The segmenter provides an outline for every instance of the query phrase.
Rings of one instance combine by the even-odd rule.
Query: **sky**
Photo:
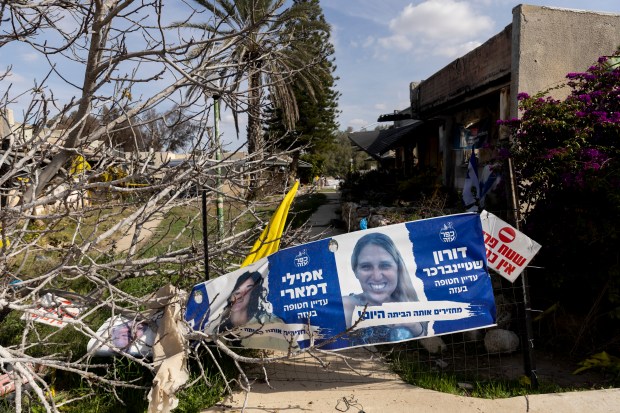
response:
[[[407,108],[409,104],[409,86],[411,82],[423,80],[501,31],[512,22],[512,10],[520,2],[513,0],[320,0],[326,19],[331,26],[332,42],[335,48],[335,57],[337,82],[335,87],[341,94],[339,101],[340,114],[338,119],[341,131],[351,127],[354,131],[375,128],[378,116]],[[32,51],[6,47],[0,48],[0,69],[13,65],[12,90],[21,87],[32,88],[33,79],[41,79],[42,75],[35,72],[46,65],[36,61],[37,57]],[[620,14],[620,0],[531,0],[526,4],[605,12]],[[246,119],[240,118],[240,136],[236,135],[232,114],[223,110],[220,128],[227,149],[233,150],[245,143]],[[69,98],[76,92],[60,88],[55,97],[62,101],[64,91]],[[174,13],[184,3],[170,0],[169,10]],[[7,89],[7,82],[0,82],[0,95]],[[20,108],[17,104],[14,110],[18,119]],[[168,16],[177,22],[178,17]]]
[[[374,128],[379,115],[407,108],[409,104],[409,86],[411,82],[423,80],[501,31],[512,22],[512,9],[522,2],[511,0],[354,0],[320,0],[326,18],[332,27],[332,42],[335,47],[338,82],[336,87],[342,94],[339,101],[340,111],[339,122],[341,131],[349,127],[355,131]],[[615,13],[620,15],[620,0],[530,0],[524,4]]]

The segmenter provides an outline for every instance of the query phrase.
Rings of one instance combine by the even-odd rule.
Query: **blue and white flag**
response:
[[[484,208],[486,195],[497,186],[500,181],[499,174],[495,171],[491,165],[485,165],[482,172],[482,176],[478,177],[478,161],[473,151],[468,164],[468,170],[463,189],[463,200],[465,207],[468,212],[479,212]]]
[[[189,297],[185,318],[194,329],[204,332],[210,340],[218,338],[233,346],[295,351],[315,345],[326,350],[396,342],[495,326],[495,304],[487,264],[480,215],[466,213],[357,231],[281,250],[246,267],[195,286]]]
[[[493,166],[489,165],[485,165],[483,169],[482,174],[480,181],[481,191],[481,195],[480,204],[481,208],[484,207],[484,201],[486,196],[490,191],[495,189],[501,180],[499,174],[495,170]]]
[[[468,165],[468,169],[463,188],[463,200],[466,210],[470,212],[478,212],[480,203],[481,193],[480,183],[478,177],[478,163],[474,151],[472,151]]]

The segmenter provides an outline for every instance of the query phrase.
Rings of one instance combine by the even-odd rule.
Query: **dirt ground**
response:
[[[142,228],[142,231],[138,239],[138,243],[142,243],[147,240],[152,236],[159,225],[162,222],[163,218],[160,214],[154,214],[153,218],[145,223]],[[124,235],[116,242],[116,247],[118,251],[125,251],[129,249],[132,244],[135,231],[135,225],[130,226],[129,228],[125,228],[121,231],[125,231]]]

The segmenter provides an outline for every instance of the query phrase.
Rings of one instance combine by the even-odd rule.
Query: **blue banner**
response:
[[[236,271],[195,286],[190,294],[185,318],[194,329],[202,331],[212,338],[219,337],[232,346],[294,351],[315,345],[326,350],[396,342],[495,326],[495,306],[491,283],[487,268],[485,247],[479,215],[468,213],[416,221],[349,233],[282,250]]]

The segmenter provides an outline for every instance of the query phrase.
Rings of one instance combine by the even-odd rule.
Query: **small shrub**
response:
[[[532,96],[522,93],[518,95],[521,118],[502,122],[512,128],[513,137],[511,146],[499,151],[500,158],[509,157],[513,161],[517,178],[519,199],[527,209],[524,215],[524,232],[544,246],[536,258],[536,265],[544,268],[544,273],[530,279],[534,305],[545,307],[559,299],[564,308],[584,318],[583,323],[574,333],[572,351],[589,353],[618,340],[617,317],[620,311],[620,211],[620,101],[617,96],[620,85],[620,67],[609,65],[610,57],[603,56],[585,72],[567,74],[567,84],[571,92],[565,100],[557,100],[550,96],[551,89]],[[620,56],[620,50],[612,58]]]

